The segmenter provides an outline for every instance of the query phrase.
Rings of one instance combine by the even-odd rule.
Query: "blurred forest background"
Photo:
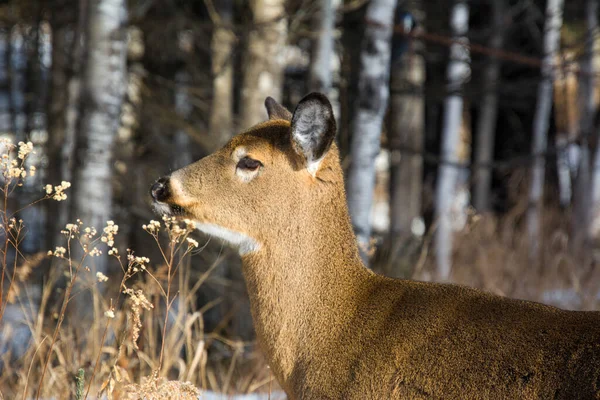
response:
[[[570,309],[598,309],[600,302],[600,147],[597,140],[600,133],[600,42],[598,0],[79,0],[1,0],[0,5],[0,135],[15,141],[32,141],[36,152],[27,159],[38,169],[5,203],[4,216],[17,215],[26,227],[17,250],[5,250],[3,267],[6,271],[0,318],[0,390],[7,398],[36,389],[33,377],[50,368],[42,394],[57,395],[53,390],[74,390],[72,377],[81,366],[91,378],[90,387],[137,381],[152,370],[169,379],[187,380],[201,388],[233,393],[268,390],[272,381],[256,347],[238,256],[218,241],[192,233],[201,245],[178,272],[177,292],[190,294],[174,301],[168,363],[152,347],[165,331],[159,317],[140,331],[140,346],[120,347],[118,317],[103,335],[91,327],[109,302],[121,289],[111,281],[92,296],[79,295],[70,305],[80,316],[66,319],[58,334],[69,351],[57,352],[44,338],[51,337],[68,280],[50,277],[63,266],[45,253],[65,244],[64,226],[77,220],[101,230],[109,219],[119,225],[118,250],[149,256],[157,282],[168,278],[153,237],[141,227],[154,217],[147,190],[155,179],[214,151],[239,132],[267,118],[263,100],[270,95],[290,109],[309,91],[325,92],[335,108],[350,211],[365,261],[376,271],[390,276],[463,283],[504,295],[540,301]],[[112,279],[123,272],[105,250],[90,267]],[[66,200],[33,203],[44,195],[45,184],[57,185],[62,181],[70,182]],[[148,288],[154,314],[164,316],[166,306],[158,293]],[[21,287],[20,296],[9,296],[8,285]],[[102,337],[92,352],[77,351]],[[18,265],[32,269],[26,274],[14,274]],[[142,279],[132,287],[151,284]]]

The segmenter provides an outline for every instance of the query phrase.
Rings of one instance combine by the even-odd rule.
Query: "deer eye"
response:
[[[237,168],[248,171],[254,171],[263,165],[260,161],[247,157],[243,157],[245,158],[240,159],[236,167]]]

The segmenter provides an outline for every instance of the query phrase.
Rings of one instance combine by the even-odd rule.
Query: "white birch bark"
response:
[[[335,85],[339,78],[341,67],[341,63],[340,54],[336,53],[335,40],[335,34],[336,14],[342,0],[318,0],[319,6],[319,11],[314,17],[314,31],[318,33],[316,39],[313,40],[313,50],[311,56],[309,75],[309,91],[314,91],[324,93],[328,98],[332,106],[333,111],[337,121],[340,121],[341,106],[339,98],[340,94],[339,84]],[[338,124],[338,131],[341,129]]]
[[[73,206],[71,212],[71,220],[79,218],[86,224],[92,225],[100,230],[110,218],[112,210],[112,167],[113,145],[119,125],[121,108],[126,87],[126,20],[127,16],[125,0],[93,0],[88,6],[88,20],[86,36],[87,53],[84,66],[82,85],[82,112],[76,144],[76,155],[77,159],[73,179]],[[106,257],[94,257],[96,269],[105,270]]]
[[[463,86],[470,77],[470,55],[467,47],[468,41],[466,35],[468,31],[469,13],[469,7],[465,1],[457,1],[452,8],[450,16],[450,24],[453,37],[461,42],[453,44],[450,49],[450,59],[447,72],[448,88],[449,93],[445,101],[444,118],[442,136],[441,163],[439,169],[436,192],[436,210],[437,228],[435,237],[436,249],[436,258],[438,278],[442,280],[448,280],[450,276],[452,260],[453,237],[455,213],[453,211],[459,201],[457,188],[462,168],[461,164],[465,156],[461,152],[461,128],[464,104],[462,94]]]
[[[248,39],[248,44],[244,67],[243,87],[241,91],[241,115],[240,128],[245,129],[265,120],[267,116],[264,104],[266,97],[270,96],[276,99],[281,100],[283,75],[285,64],[285,57],[284,50],[287,39],[287,20],[285,16],[285,0],[253,0],[251,4],[253,12],[253,24]]]
[[[310,68],[309,86],[311,91],[321,92],[329,97],[332,86],[332,62],[334,55],[334,42],[335,12],[333,0],[319,0],[319,11],[315,18],[315,30],[318,34],[314,44],[314,52]]]
[[[532,152],[533,160],[530,191],[529,196],[529,208],[527,214],[527,221],[528,237],[530,241],[530,255],[537,260],[540,244],[540,231],[541,217],[543,210],[543,196],[545,173],[545,153],[547,149],[547,136],[552,107],[553,91],[554,67],[553,62],[559,49],[560,29],[562,25],[564,0],[547,0],[544,40],[544,58],[542,64],[542,78],[538,87],[537,102],[534,119]]]
[[[495,136],[498,110],[498,90],[500,75],[500,59],[491,56],[484,71],[483,78],[483,97],[481,105],[481,112],[479,116],[476,129],[477,141],[477,146],[475,154],[477,167],[475,173],[474,196],[474,205],[478,212],[490,211],[490,195],[492,175],[491,164],[493,160]],[[504,40],[504,29],[503,24],[505,5],[505,0],[496,0],[492,2],[493,33],[488,43],[492,49],[502,49]]]
[[[389,95],[389,83],[391,48],[391,39],[393,31],[394,13],[397,1],[393,0],[374,0],[369,3],[366,13],[367,26],[361,49],[361,65],[359,74],[358,95],[351,125],[351,162],[348,170],[347,181],[348,204],[353,224],[364,261],[367,261],[367,255],[371,234],[371,212],[375,183],[375,160],[380,150],[380,141],[383,119],[387,106]]]
[[[572,195],[572,184],[568,156],[568,135],[564,133],[558,133],[557,131],[555,142],[557,150],[556,158],[559,192],[559,202],[562,207],[567,207],[571,203]]]
[[[564,50],[561,55],[556,58],[556,67],[553,85],[554,95],[554,109],[556,132],[556,137],[555,142],[557,150],[556,156],[559,191],[559,199],[561,206],[566,207],[570,204],[573,197],[572,181],[571,173],[572,169],[570,164],[569,155],[574,146],[578,146],[574,142],[581,129],[580,122],[577,97],[578,89],[578,83],[577,74],[571,67],[573,64],[576,56],[573,51]],[[589,184],[586,180],[586,186]]]

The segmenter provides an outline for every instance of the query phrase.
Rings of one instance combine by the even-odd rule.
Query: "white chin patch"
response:
[[[244,234],[237,232],[228,229],[214,224],[202,223],[195,221],[196,228],[202,232],[215,237],[222,239],[233,247],[237,248],[241,256],[260,250],[261,245],[256,240]]]
[[[154,202],[153,205],[155,212],[162,215],[166,215],[170,216],[172,214],[172,210],[170,206],[167,204],[158,202]]]

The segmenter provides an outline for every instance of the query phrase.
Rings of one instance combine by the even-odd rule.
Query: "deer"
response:
[[[149,190],[157,213],[193,220],[200,231],[224,241],[240,253],[257,340],[277,381],[291,399],[600,399],[600,312],[564,310],[535,302],[507,298],[465,286],[390,278],[374,273],[362,262],[346,202],[343,173],[335,140],[336,124],[330,101],[321,93],[310,93],[299,102],[292,113],[269,96],[265,101],[268,120],[236,135],[221,150],[157,180]]]

